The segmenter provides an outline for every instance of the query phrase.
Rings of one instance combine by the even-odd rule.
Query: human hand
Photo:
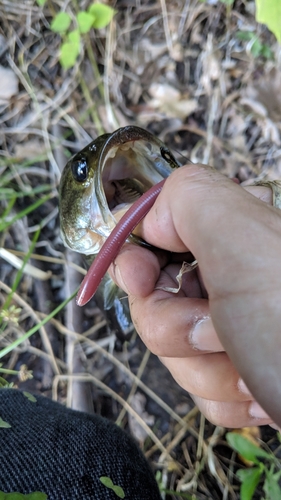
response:
[[[191,165],[177,170],[168,178],[154,206],[139,226],[139,232],[147,242],[167,251],[154,253],[147,249],[131,245],[125,245],[111,268],[111,274],[119,285],[128,293],[132,316],[136,329],[149,349],[160,357],[178,383],[192,394],[201,411],[214,423],[229,427],[238,427],[276,422],[281,427],[281,402],[280,393],[281,365],[280,361],[281,343],[280,327],[281,323],[281,218],[278,210],[270,206],[272,195],[270,189],[259,187],[247,188],[251,193],[209,168],[201,165]],[[177,295],[155,288],[175,285],[175,278],[187,251],[191,251],[198,262],[200,269],[184,275],[182,288]]]

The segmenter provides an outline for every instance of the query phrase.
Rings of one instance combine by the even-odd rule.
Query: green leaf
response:
[[[280,0],[256,0],[256,18],[257,22],[261,23],[266,25],[269,29],[276,37],[279,43],[281,43],[281,4]]]
[[[29,401],[35,403],[33,402],[37,402],[37,400],[31,393],[24,391],[23,394]]]
[[[241,500],[251,500],[253,495],[260,480],[262,472],[261,468],[257,467],[249,469],[241,469],[237,471],[237,475],[240,480],[242,483],[240,491],[240,494]]]
[[[119,498],[123,499],[125,498],[125,494],[123,488],[119,486],[115,486],[112,488],[114,492],[117,496]]]
[[[88,33],[91,28],[95,19],[95,18],[92,14],[85,12],[82,11],[77,14],[77,20],[79,28],[80,33]]]
[[[67,37],[67,41],[62,44],[60,54],[60,60],[61,64],[64,69],[68,69],[74,66],[80,51],[80,35],[78,30],[73,30],[75,31],[70,32]]]
[[[41,6],[43,6],[46,2],[46,0],[36,0],[38,5]]]
[[[256,39],[253,43],[251,47],[251,53],[252,53],[254,57],[258,57],[261,53],[262,47],[262,45],[259,39]]]
[[[112,489],[113,485],[113,484],[112,480],[108,477],[107,476],[103,476],[99,478],[101,479],[100,480],[102,484],[111,489]]]
[[[266,477],[263,486],[264,491],[266,495],[267,500],[276,500],[281,498],[281,491],[280,487],[278,483],[280,479],[280,471],[274,474],[272,474],[272,472],[267,470],[266,473]]]
[[[7,380],[0,376],[0,388],[9,387],[9,382]]]
[[[266,44],[264,44],[263,46],[262,44],[261,54],[264,58],[268,59],[272,59],[274,58],[274,54],[270,47]]]
[[[77,29],[68,33],[67,38],[67,40],[75,45],[75,46],[80,48],[80,34],[78,29]]]
[[[56,32],[57,33],[65,33],[69,27],[71,22],[71,19],[69,15],[65,12],[59,12],[54,18],[50,26],[52,31]]]
[[[240,40],[247,41],[252,40],[255,35],[250,31],[237,31],[236,33],[236,37]]]
[[[261,449],[257,446],[244,437],[237,433],[233,432],[228,432],[226,436],[227,441],[231,447],[245,458],[259,465],[259,461],[257,457],[266,458],[264,459],[273,460],[274,456]]]
[[[93,4],[89,7],[88,12],[94,17],[94,21],[92,25],[94,28],[99,29],[106,27],[110,22],[113,17],[117,11],[109,6],[98,2]]]
[[[22,494],[17,492],[12,492],[14,493],[6,494],[6,496],[4,498],[8,500],[21,500],[26,499],[26,496]]]
[[[0,417],[0,428],[11,428],[11,425],[7,422],[5,421]]]
[[[113,490],[117,497],[123,499],[125,498],[125,494],[123,489],[121,486],[115,485],[114,484],[110,478],[106,476],[101,476],[100,479],[101,483],[108,488]]]

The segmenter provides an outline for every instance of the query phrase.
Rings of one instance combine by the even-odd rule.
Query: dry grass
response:
[[[109,28],[85,36],[81,53],[74,68],[63,72],[58,61],[61,38],[50,31],[50,22],[56,12],[63,8],[75,18],[75,2],[48,0],[43,9],[31,0],[20,2],[0,0],[0,70],[10,69],[0,73],[0,171],[1,235],[0,246],[10,253],[0,253],[0,298],[2,307],[17,307],[2,317],[1,353],[5,368],[18,370],[25,363],[35,378],[23,381],[10,377],[19,387],[43,393],[75,408],[108,416],[133,433],[154,465],[161,473],[161,481],[165,488],[179,492],[162,498],[239,499],[238,487],[234,477],[235,458],[225,444],[224,430],[210,425],[200,416],[185,393],[180,390],[157,361],[134,335],[129,344],[119,345],[113,332],[108,332],[102,315],[93,302],[83,310],[78,310],[72,301],[32,336],[27,333],[76,290],[83,273],[80,257],[63,248],[58,228],[57,191],[61,171],[68,157],[104,131],[109,132],[128,123],[145,127],[194,162],[209,163],[227,175],[249,183],[256,178],[279,178],[281,173],[281,110],[279,97],[281,80],[281,51],[268,31],[254,22],[252,1],[236,1],[232,10],[218,1],[180,0],[118,1],[115,6],[118,12]],[[273,434],[266,429],[264,437],[270,445],[277,446]],[[22,267],[27,255],[31,266]],[[80,9],[89,3],[81,0]],[[159,380],[165,381],[159,389]]]

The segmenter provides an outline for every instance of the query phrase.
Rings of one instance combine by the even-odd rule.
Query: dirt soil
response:
[[[85,11],[90,1],[66,2],[47,0],[43,7],[31,0],[0,0],[0,250],[7,250],[0,254],[1,354],[4,369],[19,371],[21,378],[16,374],[2,374],[5,379],[17,387],[55,399],[73,408],[103,415],[117,422],[135,437],[148,457],[163,488],[175,492],[163,494],[166,499],[187,498],[200,500],[239,499],[239,482],[234,474],[241,461],[226,444],[225,429],[214,427],[200,415],[188,394],[180,388],[157,358],[148,352],[135,332],[127,342],[122,342],[108,326],[102,311],[93,299],[85,308],[77,308],[74,299],[32,335],[27,333],[75,292],[85,272],[81,256],[65,249],[61,240],[58,216],[58,188],[61,172],[67,160],[100,134],[127,125],[138,125],[158,136],[165,144],[192,162],[209,164],[228,176],[247,184],[264,179],[281,178],[281,50],[272,34],[254,20],[254,1],[238,0],[231,6],[217,0],[118,0],[113,5],[117,12],[109,26],[82,36],[80,53],[73,68],[63,69],[58,59],[63,38],[50,29],[51,20],[62,9],[70,13],[74,26],[78,8]],[[273,428],[265,427],[261,431],[262,440],[280,457],[279,441]],[[25,258],[31,266],[21,271]],[[253,498],[262,498],[261,488]]]

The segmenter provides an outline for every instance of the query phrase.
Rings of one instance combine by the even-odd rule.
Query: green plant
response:
[[[261,23],[266,25],[269,29],[276,37],[279,43],[281,43],[281,4],[280,0],[256,0],[256,18],[257,22]]]
[[[47,323],[52,318],[67,305],[68,302],[74,298],[77,293],[78,289],[78,287],[72,294],[71,296],[66,299],[49,314],[42,320],[29,330],[10,344],[1,350],[0,351],[0,358],[4,357],[7,354],[40,329],[40,327]]]
[[[26,365],[24,365],[24,364],[20,366],[20,370],[16,370],[8,369],[2,367],[2,363],[0,363],[0,373],[8,375],[17,375],[20,381],[25,381],[29,379],[32,379],[33,377],[32,371],[28,370]],[[4,379],[0,376],[0,388],[5,387],[12,387],[14,383],[9,383]]]
[[[100,479],[101,483],[106,487],[113,490],[113,491],[117,497],[123,499],[125,498],[125,494],[123,489],[121,486],[115,485],[114,484],[110,478],[106,476],[101,476]]]
[[[272,59],[273,57],[273,52],[270,47],[266,44],[263,44],[259,38],[254,32],[250,31],[237,31],[236,35],[238,39],[250,42],[250,50],[253,56],[256,57],[262,56],[266,59]]]
[[[110,22],[116,12],[114,9],[107,5],[100,3],[94,3],[86,10],[88,11],[79,10],[74,19],[75,29],[69,29],[72,23],[72,18],[67,12],[59,12],[53,19],[50,26],[52,31],[61,35],[63,40],[60,49],[60,54],[59,59],[62,66],[65,69],[73,67],[81,50],[81,37],[92,29],[100,29],[106,27]],[[45,4],[44,0],[36,0],[41,5]]]
[[[159,489],[161,493],[165,493],[167,495],[172,495],[183,500],[196,500],[196,498],[194,494],[184,493],[182,491],[178,491],[167,489],[163,483],[162,476],[162,471],[158,470],[155,475],[155,478],[157,482],[158,486]]]
[[[281,4],[280,0],[255,0],[256,6],[256,21],[267,26],[270,31],[274,34],[279,43],[281,43]],[[220,0],[220,2],[224,4],[229,8],[234,4],[234,0]],[[201,1],[207,1],[203,0]]]
[[[35,492],[27,494],[22,494],[17,492],[7,493],[0,491],[0,500],[47,500],[47,496],[45,493],[39,492]]]
[[[243,457],[249,461],[253,462],[254,466],[246,469],[240,469],[237,471],[237,475],[241,482],[240,496],[242,500],[251,500],[256,489],[259,483],[263,481],[264,500],[276,500],[281,498],[281,490],[279,483],[281,476],[280,464],[273,453],[268,452],[258,447],[246,438],[239,434],[234,432],[228,432],[226,436],[227,441],[231,447]]]
[[[4,421],[0,416],[0,428],[11,428],[11,426],[8,422]],[[0,495],[0,500],[1,500],[1,496]]]

